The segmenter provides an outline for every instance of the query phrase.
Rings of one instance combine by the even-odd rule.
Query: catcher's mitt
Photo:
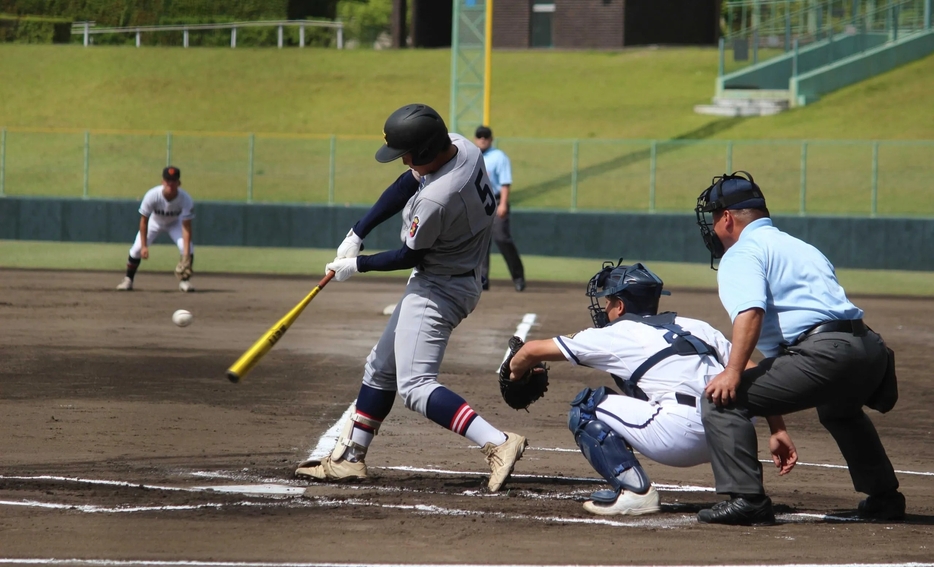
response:
[[[175,269],[176,277],[180,280],[187,280],[193,275],[191,255],[186,255],[181,257]]]
[[[527,409],[529,405],[541,398],[547,390],[548,382],[548,368],[544,363],[539,363],[530,368],[523,376],[515,380],[510,380],[510,363],[516,353],[520,350],[524,343],[518,336],[512,336],[509,341],[509,354],[499,370],[499,381],[502,397],[509,406],[517,410],[522,409]]]

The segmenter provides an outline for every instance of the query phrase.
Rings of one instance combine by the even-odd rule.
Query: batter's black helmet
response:
[[[604,262],[601,270],[589,280],[586,295],[591,298],[591,306],[589,307],[594,324],[598,328],[606,326],[609,322],[605,311],[598,301],[602,297],[617,297],[624,303],[627,313],[638,315],[655,315],[658,311],[659,299],[661,295],[670,295],[669,291],[663,290],[663,283],[661,279],[642,264],[622,265],[622,257],[615,266],[611,261]]]
[[[433,161],[438,154],[450,145],[450,140],[446,126],[440,115],[432,108],[423,104],[409,104],[395,111],[386,120],[383,131],[385,144],[376,152],[375,159],[383,164],[397,159],[408,153],[412,153],[412,165],[425,165]]]

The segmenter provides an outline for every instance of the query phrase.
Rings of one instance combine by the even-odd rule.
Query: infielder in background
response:
[[[176,167],[170,166],[163,169],[162,184],[147,191],[141,203],[139,211],[141,215],[138,234],[129,252],[125,279],[117,286],[117,290],[129,291],[133,289],[134,278],[141,261],[149,258],[149,246],[160,234],[165,233],[176,243],[181,256],[175,272],[179,280],[179,290],[185,292],[195,291],[190,283],[194,254],[192,239],[192,220],[194,216],[194,202],[186,191],[180,188],[180,170]]]
[[[597,515],[641,515],[660,511],[659,496],[632,450],[663,465],[688,467],[710,462],[701,415],[701,401],[708,380],[722,371],[730,356],[731,344],[719,331],[702,321],[677,316],[675,312],[658,313],[659,297],[667,293],[659,277],[639,263],[628,266],[606,262],[602,270],[591,278],[586,293],[591,299],[590,311],[595,327],[571,335],[527,342],[511,360],[512,377],[521,376],[538,361],[564,361],[609,372],[624,395],[605,387],[583,389],[571,403],[568,424],[582,453],[598,473],[608,481],[612,489],[594,492],[583,508]],[[798,457],[780,416],[768,419],[772,433],[770,447],[780,475],[790,472]],[[605,307],[600,307],[600,297],[607,299]]]
[[[511,236],[509,195],[512,182],[511,165],[509,158],[503,151],[492,147],[493,137],[492,130],[486,126],[479,126],[475,133],[475,143],[482,153],[493,193],[496,198],[496,210],[493,225],[492,239],[497,245],[505,260],[516,290],[520,292],[525,289],[524,267],[517,248]],[[483,258],[481,279],[483,290],[489,289],[490,246]]]
[[[366,477],[364,458],[368,448],[391,409],[397,392],[408,408],[479,445],[491,469],[488,489],[497,492],[528,445],[525,437],[497,429],[477,414],[463,398],[436,381],[451,331],[476,308],[481,292],[478,268],[488,248],[496,204],[479,150],[464,137],[449,133],[439,113],[424,104],[410,104],[392,113],[384,125],[385,144],[376,152],[376,160],[384,164],[400,158],[408,168],[382,195],[368,213],[351,229],[337,251],[337,257],[325,267],[339,283],[359,272],[413,269],[402,298],[397,304],[383,333],[366,360],[363,379],[354,411],[330,456],[301,464],[295,473],[298,477],[319,480],[340,480]],[[363,240],[376,226],[402,210],[402,248],[373,255],[359,255]]]

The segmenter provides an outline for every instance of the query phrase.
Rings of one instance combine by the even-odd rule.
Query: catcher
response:
[[[674,312],[657,313],[660,295],[669,295],[659,277],[641,264],[625,265],[619,263],[605,262],[601,270],[589,280],[586,295],[591,299],[590,312],[595,327],[574,334],[522,344],[516,336],[510,341],[511,353],[500,372],[504,398],[513,399],[524,396],[536,399],[544,392],[540,384],[548,375],[541,362],[567,360],[573,364],[603,370],[611,374],[621,394],[607,387],[583,389],[571,403],[568,425],[585,458],[609,484],[611,489],[594,492],[584,504],[585,511],[600,515],[639,515],[660,512],[660,498],[633,451],[667,466],[688,467],[710,462],[701,416],[701,401],[707,381],[721,372],[730,355],[731,344],[719,331],[702,321],[677,316]],[[767,418],[772,433],[770,443],[773,460],[781,476],[791,471],[798,457],[780,416]],[[523,394],[508,391],[516,386]]]

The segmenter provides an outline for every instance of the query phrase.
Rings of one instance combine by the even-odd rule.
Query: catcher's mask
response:
[[[622,258],[614,265],[612,261],[605,261],[601,270],[589,280],[586,295],[591,298],[590,312],[595,327],[601,328],[610,323],[605,309],[600,305],[599,297],[616,297],[622,301],[627,312],[636,315],[655,315],[658,311],[659,299],[661,295],[670,295],[669,291],[663,290],[663,283],[661,279],[642,264],[622,265]]]
[[[732,173],[714,177],[711,185],[699,195],[695,211],[698,225],[705,245],[711,254],[711,268],[715,270],[714,261],[722,257],[725,252],[724,246],[713,229],[713,213],[729,209],[763,209],[767,211],[765,199],[759,187],[748,172],[742,171]],[[712,215],[708,221],[708,212]]]
[[[447,128],[441,116],[432,108],[423,104],[409,104],[395,111],[386,120],[383,131],[385,144],[376,152],[375,159],[382,163],[387,163],[399,158],[408,153],[412,153],[412,164],[418,166],[430,164],[451,143]]]

